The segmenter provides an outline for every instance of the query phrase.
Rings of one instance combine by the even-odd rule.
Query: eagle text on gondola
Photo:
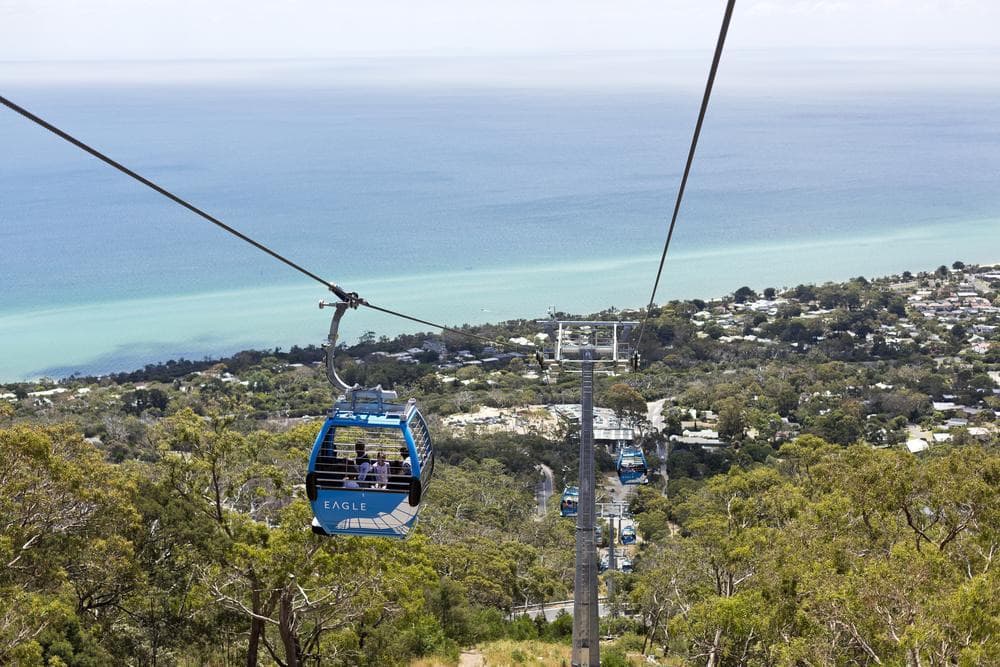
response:
[[[367,503],[363,502],[349,501],[323,501],[324,509],[342,510],[363,511],[361,512],[367,511]]]

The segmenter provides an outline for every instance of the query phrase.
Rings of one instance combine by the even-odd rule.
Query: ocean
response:
[[[377,304],[448,324],[544,317],[548,306],[577,314],[646,304],[701,98],[695,85],[523,87],[440,83],[366,85],[364,81],[96,82],[2,80],[1,93],[306,267]],[[978,86],[851,87],[726,85],[719,77],[657,299],[718,296],[744,285],[758,288],[932,269],[943,263],[1000,262],[1000,92]],[[151,362],[322,342],[331,312],[316,309],[324,289],[7,110],[0,115],[0,381],[126,370]],[[387,335],[424,328],[362,309],[345,318],[348,340],[367,330]]]

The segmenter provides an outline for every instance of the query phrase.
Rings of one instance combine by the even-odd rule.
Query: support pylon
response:
[[[576,564],[574,594],[574,612],[572,662],[573,667],[599,667],[598,575],[597,552],[595,540],[595,480],[593,414],[594,366],[593,351],[584,350],[582,354],[581,413],[581,426],[579,476],[579,499],[576,532]]]

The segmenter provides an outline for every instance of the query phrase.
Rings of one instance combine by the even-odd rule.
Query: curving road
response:
[[[574,600],[566,600],[564,601],[552,602],[548,603],[514,607],[511,611],[509,617],[512,619],[522,615],[526,615],[533,619],[542,616],[549,622],[553,621],[563,612],[572,615],[574,611]],[[608,606],[606,597],[600,597],[598,607],[599,617],[607,617],[610,613],[610,607]]]
[[[662,415],[663,408],[667,399],[666,398],[655,401],[647,402],[647,420],[655,431],[662,431],[665,425],[665,421]]]
[[[647,419],[656,432],[662,432],[665,426],[665,420],[662,414],[663,409],[667,399],[660,399],[660,400],[647,403]],[[663,481],[663,488],[666,489],[669,480],[667,469],[667,461],[669,454],[669,448],[668,443],[665,439],[662,443],[657,445],[657,450],[656,454],[660,461],[660,474]]]
[[[547,502],[554,492],[554,477],[551,468],[544,464],[538,464],[538,468],[541,473],[541,478],[537,484],[535,493],[539,517],[544,517],[547,512]]]

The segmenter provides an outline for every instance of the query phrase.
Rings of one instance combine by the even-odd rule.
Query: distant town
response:
[[[781,443],[807,431],[833,435],[816,428],[826,415],[842,416],[845,403],[857,423],[839,438],[864,439],[876,447],[902,446],[915,454],[956,439],[996,442],[1000,400],[1000,267],[955,264],[932,271],[842,283],[756,291],[746,286],[723,298],[670,303],[662,306],[660,338],[643,354],[666,374],[682,370],[697,385],[725,380],[746,381],[746,360],[759,360],[771,365],[841,363],[840,384],[832,376],[824,386],[800,387],[785,405],[759,406],[751,395],[737,406],[722,404],[677,382],[649,381],[650,370],[618,380],[638,387],[648,405],[644,414],[624,414],[603,406],[596,413],[597,439],[611,450],[662,430],[670,446],[711,452],[749,442]],[[555,367],[539,368],[521,349],[546,343],[547,336],[523,321],[492,327],[489,332],[520,347],[516,351],[434,335],[375,340],[373,334],[344,350],[349,376],[361,377],[377,369],[383,383],[431,400],[429,412],[439,418],[441,427],[455,434],[503,432],[555,437],[564,421],[574,421],[579,408]],[[255,418],[282,424],[321,417],[331,400],[321,372],[322,350],[294,347],[291,353],[242,353],[229,361],[173,362],[147,368],[149,380],[121,381],[125,375],[15,383],[0,388],[0,398],[15,415],[55,418],[120,407],[120,414],[150,420],[201,395],[241,395],[257,409]],[[86,429],[95,443],[115,437],[102,422]],[[690,347],[703,363],[693,364],[690,353],[679,369],[670,365],[683,347]],[[166,383],[153,378],[169,370],[176,375]],[[639,318],[642,312],[619,311],[619,318]],[[893,372],[872,372],[880,364]],[[672,391],[655,394],[657,384]]]

